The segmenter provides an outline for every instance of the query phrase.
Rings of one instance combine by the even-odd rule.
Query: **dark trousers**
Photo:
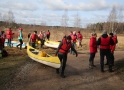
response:
[[[19,39],[20,44],[16,45],[21,47],[19,48],[22,49],[23,40],[21,39]]]
[[[58,53],[58,57],[59,57],[61,64],[61,68],[60,66],[61,72],[61,74],[64,74],[64,72],[66,65],[67,58],[67,54]]]
[[[48,34],[47,37],[48,41],[50,37]]]
[[[105,55],[108,61],[109,66],[111,63],[112,65],[112,61],[110,57],[111,53],[110,49],[100,49],[100,63],[103,67],[104,65],[104,59]]]
[[[11,46],[11,39],[8,39],[8,46],[12,47]]]
[[[114,64],[114,52],[111,52],[110,57],[110,58],[112,62],[111,62],[113,66]]]
[[[95,53],[90,53],[90,55],[89,62],[93,61],[95,56]]]
[[[45,40],[41,39],[40,38],[41,45],[41,49],[44,44]]]
[[[34,48],[36,48],[36,44],[35,46],[36,43],[35,42],[31,42],[31,46]]]

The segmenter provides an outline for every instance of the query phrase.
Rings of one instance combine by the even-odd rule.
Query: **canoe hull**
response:
[[[33,60],[38,62],[49,66],[55,68],[60,68],[60,61],[58,57],[55,57],[47,54],[46,57],[43,57],[40,55],[41,51],[40,51],[36,49],[35,49],[27,44],[27,53],[29,57]],[[30,51],[31,49],[35,51],[32,51],[38,53],[36,54],[35,54]]]

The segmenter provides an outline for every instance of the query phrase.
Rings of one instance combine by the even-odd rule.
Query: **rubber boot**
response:
[[[64,78],[65,78],[64,72],[62,71],[61,73],[61,77]]]
[[[92,69],[93,69],[92,62],[93,61],[89,61],[89,68]]]
[[[57,68],[56,71],[57,74],[59,74],[59,68]]]
[[[15,46],[18,48],[19,45]]]
[[[22,43],[20,46],[20,50],[22,50]]]
[[[101,72],[104,72],[104,65],[101,65]]]
[[[94,60],[90,63],[92,63],[92,67],[96,67],[94,64]]]
[[[109,65],[109,72],[114,72],[112,69],[112,65]]]

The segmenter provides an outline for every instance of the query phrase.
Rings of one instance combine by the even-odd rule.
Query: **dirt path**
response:
[[[69,54],[68,57],[67,66],[65,71],[66,77],[67,78],[61,78],[57,73],[56,75],[55,69],[44,65],[31,60],[32,61],[28,63],[22,67],[20,72],[16,75],[15,79],[6,86],[7,88],[7,90],[124,90],[124,82],[120,80],[118,76],[116,74],[116,69],[114,66],[115,72],[111,73],[108,72],[108,68],[107,66],[103,67],[105,68],[105,73],[101,73],[100,70],[99,57],[99,53],[97,53],[95,59],[95,63],[96,67],[93,69],[89,69],[88,64],[89,55],[88,51],[82,51],[84,52],[79,52],[79,56],[77,57],[74,56]],[[123,58],[124,58],[124,51],[115,51],[115,65],[117,60],[118,61]]]

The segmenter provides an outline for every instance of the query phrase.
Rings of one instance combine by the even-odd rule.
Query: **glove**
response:
[[[77,52],[76,54],[76,58],[78,56]]]

